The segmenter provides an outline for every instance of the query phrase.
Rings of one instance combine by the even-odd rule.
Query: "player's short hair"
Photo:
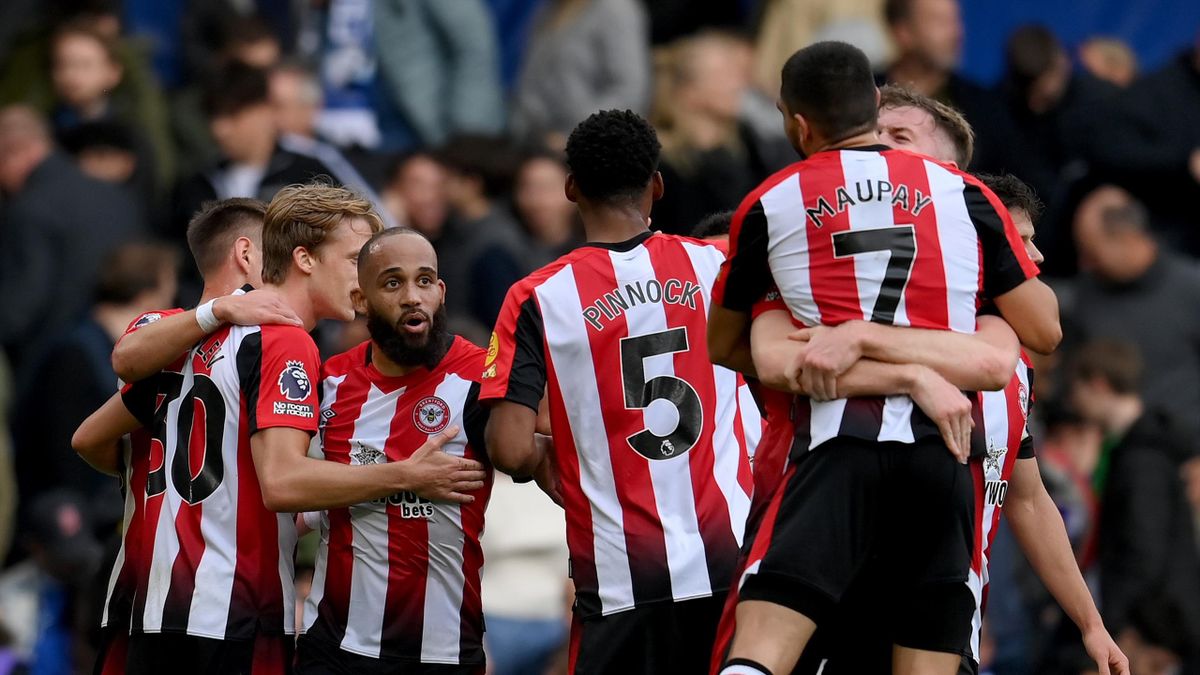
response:
[[[205,114],[209,119],[235,114],[249,107],[269,103],[269,85],[266,73],[260,69],[235,61],[226,65],[211,76],[205,85],[202,98],[202,106]]]
[[[359,251],[357,263],[361,270],[372,255],[374,245],[381,241],[392,237],[402,235],[419,237],[427,242],[431,241],[425,235],[418,230],[405,226],[398,226],[380,230],[372,235]]]
[[[936,127],[946,133],[955,147],[955,160],[959,167],[965,170],[973,157],[975,134],[970,124],[957,109],[903,85],[889,84],[880,89],[879,109],[915,108],[923,111],[930,115]]]
[[[910,18],[913,12],[913,5],[915,0],[885,0],[883,11],[885,21],[888,26],[894,26]]]
[[[728,235],[730,232],[734,211],[730,210],[726,210],[709,214],[699,221],[694,228],[691,234],[694,238],[705,239],[715,237]]]
[[[1073,381],[1088,381],[1098,378],[1104,381],[1118,394],[1131,394],[1139,392],[1143,365],[1141,356],[1137,348],[1129,343],[1111,340],[1098,340],[1084,345],[1076,353],[1072,361],[1071,373]]]
[[[661,146],[654,129],[645,118],[629,110],[604,110],[592,114],[577,125],[570,135],[566,147],[566,161],[575,184],[582,195],[590,200],[601,202],[633,201],[643,194],[658,169]]]
[[[511,142],[504,137],[480,134],[460,134],[449,139],[436,153],[436,159],[449,170],[455,173],[479,179],[484,193],[490,199],[500,198],[508,194],[511,189],[518,159],[517,153]]]
[[[360,218],[366,220],[373,234],[384,229],[382,220],[368,199],[346,188],[320,183],[289,185],[280,190],[266,207],[263,231],[263,280],[267,283],[279,284],[285,280],[292,264],[292,253],[298,247],[303,247],[319,257],[319,248],[328,235],[346,218]]]
[[[130,303],[141,293],[159,288],[165,278],[173,278],[178,274],[179,260],[178,250],[163,243],[128,243],[119,247],[107,256],[101,268],[95,291],[95,301],[99,303],[124,304]]]
[[[52,46],[56,49],[60,41],[68,37],[82,36],[93,41],[101,47],[110,63],[119,65],[121,63],[118,43],[108,35],[97,29],[93,21],[84,17],[79,17],[65,22],[55,30],[52,36]]]
[[[789,112],[800,114],[829,140],[838,140],[875,128],[878,115],[875,83],[869,60],[861,50],[844,42],[826,41],[815,43],[796,52],[786,61],[782,69],[780,97]]]
[[[267,205],[260,200],[248,198],[231,198],[205,203],[189,222],[186,234],[188,246],[202,275],[215,271],[229,253],[229,248],[238,237],[247,236],[261,246],[262,227]]]
[[[1019,209],[1025,212],[1032,223],[1036,224],[1040,219],[1045,206],[1032,187],[1012,174],[1005,174],[979,174],[975,176],[988,187],[1000,200],[1009,211]]]

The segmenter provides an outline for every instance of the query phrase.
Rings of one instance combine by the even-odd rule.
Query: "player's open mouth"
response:
[[[421,333],[425,331],[429,322],[424,313],[414,312],[401,320],[399,327],[402,330],[411,333]]]

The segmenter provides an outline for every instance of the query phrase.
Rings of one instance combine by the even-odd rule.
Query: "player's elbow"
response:
[[[115,346],[111,356],[111,363],[115,374],[124,382],[135,382],[145,378],[150,373],[146,373],[144,368],[139,367],[137,358],[127,346],[122,346],[123,339]]]
[[[260,480],[260,485],[263,504],[267,510],[282,513],[290,513],[299,512],[304,510],[301,496],[292,487],[289,481],[283,477],[275,477],[273,478]]]
[[[114,463],[115,455],[112,442],[101,438],[89,431],[86,421],[72,435],[71,444],[76,453],[87,463],[98,471],[113,475],[118,473],[119,467]]]
[[[1021,339],[1022,344],[1031,351],[1044,355],[1052,353],[1061,342],[1063,335],[1060,322],[1055,318],[1023,332]]]
[[[1018,354],[1005,352],[1001,350],[989,350],[988,352],[979,356],[974,363],[974,369],[980,377],[980,390],[987,391],[997,391],[1003,389],[1013,377],[1018,358]]]

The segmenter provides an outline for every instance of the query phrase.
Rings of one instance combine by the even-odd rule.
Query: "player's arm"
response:
[[[750,328],[754,303],[762,299],[773,285],[768,263],[767,248],[768,240],[765,212],[755,195],[751,193],[735,212],[731,225],[728,256],[722,265],[712,291],[706,338],[710,360],[714,363],[751,376],[756,376],[750,341]]]
[[[281,426],[262,429],[251,437],[251,448],[265,506],[272,511],[283,512],[317,511],[349,506],[408,490],[433,501],[469,503],[475,500],[468,492],[482,488],[485,475],[479,462],[443,453],[440,448],[459,433],[458,427],[451,427],[432,437],[406,460],[365,466],[353,466],[307,457],[310,436],[307,430]]]
[[[1007,210],[993,193],[977,179],[964,174],[964,198],[968,214],[975,227],[982,250],[983,293],[993,301],[1000,313],[1016,333],[1021,343],[1034,352],[1048,354],[1056,348],[1062,337],[1057,298],[1050,287],[1037,278],[1038,269],[1028,256]]]
[[[110,475],[117,475],[120,471],[120,444],[123,436],[141,427],[142,423],[127,408],[120,394],[114,394],[98,409],[85,419],[75,431],[71,440],[72,446],[82,459],[97,470]]]
[[[512,476],[523,477],[533,476],[538,469],[549,458],[545,446],[536,442],[537,411],[521,403],[507,400],[494,402],[486,429],[486,439],[489,458],[496,468]]]
[[[987,315],[979,317],[977,330],[974,334],[891,326],[863,321],[850,321],[833,328],[821,326],[806,328],[792,334],[791,339],[807,343],[800,366],[803,372],[803,386],[825,399],[841,397],[835,391],[836,378],[860,358],[899,364],[919,364],[931,368],[960,388],[972,391],[992,391],[1002,389],[1010,380],[1016,366],[1020,347],[1015,333],[1003,319]]]
[[[1080,630],[1089,654],[1097,663],[1107,667],[1114,673],[1128,673],[1128,662],[1105,628],[1101,617],[1079,569],[1060,513],[1042,482],[1036,457],[1018,458],[1010,479],[1004,511],[1020,547],[1035,572],[1059,604]]]
[[[838,398],[885,395],[908,395],[937,426],[950,451],[964,462],[969,454],[970,433],[973,426],[971,402],[959,388],[928,367],[918,364],[893,364],[861,358],[837,378],[835,387]],[[754,358],[761,382],[769,387],[795,394],[818,398],[815,394],[803,385],[803,372],[800,368],[807,345],[787,338],[794,330],[789,313],[777,309],[761,313],[753,322],[751,339]]]
[[[117,341],[112,354],[114,372],[125,382],[137,382],[165,368],[221,324],[254,325],[264,324],[301,325],[299,318],[274,291],[256,290],[245,294],[225,296],[214,299],[210,307],[212,319],[208,319],[204,307],[171,314],[160,319],[140,326],[136,323]],[[207,324],[203,328],[197,317],[198,312],[204,313]]]

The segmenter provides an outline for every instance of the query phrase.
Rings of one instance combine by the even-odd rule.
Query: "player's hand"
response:
[[[257,289],[244,294],[224,296],[217,299],[213,306],[214,315],[220,322],[244,326],[263,325],[288,325],[303,326],[302,322],[296,313],[287,305],[276,291],[268,289]]]
[[[458,434],[460,428],[453,426],[429,439],[407,459],[393,464],[404,472],[403,489],[414,493],[418,496],[436,502],[471,503],[476,498],[466,493],[483,488],[486,477],[482,464],[476,461],[447,454],[441,448]]]
[[[919,373],[911,393],[912,398],[919,408],[937,424],[939,430],[951,453],[962,463],[966,464],[970,453],[970,438],[974,423],[972,417],[972,403],[966,395],[931,369],[920,367]]]
[[[837,379],[862,357],[861,344],[857,338],[854,321],[835,328],[818,326],[802,329],[790,335],[789,339],[807,343],[801,366],[801,386],[814,400],[823,401],[837,399]]]
[[[1128,659],[1102,625],[1086,632],[1083,636],[1084,645],[1088,654],[1096,663],[1100,675],[1129,675],[1130,671]]]

